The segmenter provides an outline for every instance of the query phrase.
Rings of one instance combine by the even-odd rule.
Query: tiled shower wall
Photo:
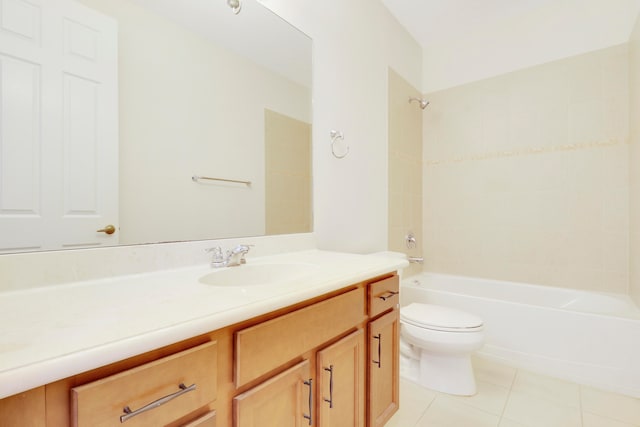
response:
[[[424,116],[424,235],[426,270],[430,271],[556,286],[625,293],[629,291],[629,139],[629,51],[625,44],[515,72],[427,95],[431,102]]]
[[[412,256],[422,256],[423,247],[422,236],[422,123],[423,111],[416,102],[409,104],[409,97],[420,97],[419,92],[393,70],[389,70],[389,172],[389,201],[388,250],[406,253]],[[417,241],[415,248],[406,248],[405,237],[409,232],[413,232]],[[403,272],[407,276],[420,272],[423,267],[419,264],[412,264]]]

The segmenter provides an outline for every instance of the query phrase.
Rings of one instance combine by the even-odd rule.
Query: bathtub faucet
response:
[[[416,257],[410,256],[406,259],[411,263],[423,264],[424,262],[424,258],[422,257]]]

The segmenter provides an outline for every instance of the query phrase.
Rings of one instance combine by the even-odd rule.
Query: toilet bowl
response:
[[[466,312],[436,305],[417,303],[412,303],[400,309],[402,363],[406,364],[402,370],[402,374],[430,389],[456,395],[475,395],[476,385],[470,358],[471,354],[482,347],[484,342],[483,323],[481,318]]]

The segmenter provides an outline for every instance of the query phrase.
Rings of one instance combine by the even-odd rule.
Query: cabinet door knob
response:
[[[101,229],[97,230],[97,232],[102,232],[107,234],[110,235],[115,233],[116,229],[114,225],[108,224],[110,225],[108,225]]]

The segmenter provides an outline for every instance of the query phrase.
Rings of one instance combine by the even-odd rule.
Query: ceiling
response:
[[[448,88],[529,67],[621,44],[628,41],[640,12],[640,0],[381,0],[390,12],[413,37],[422,48],[422,82],[413,82],[426,93]]]
[[[424,48],[490,28],[498,23],[516,18],[519,16],[528,14],[556,0],[382,0],[385,5],[396,18]],[[602,0],[607,3],[613,0]]]

